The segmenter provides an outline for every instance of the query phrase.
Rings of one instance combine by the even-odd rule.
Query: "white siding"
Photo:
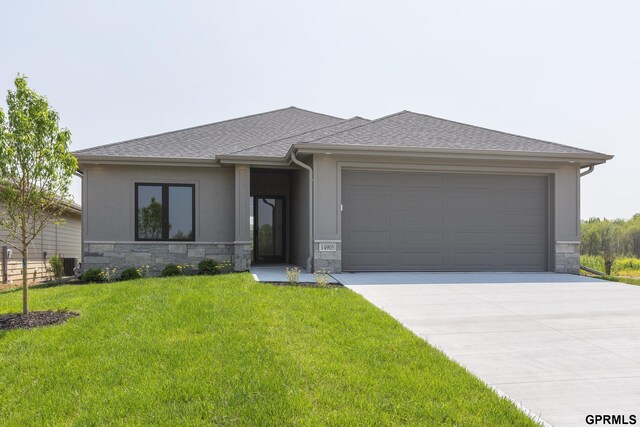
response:
[[[81,252],[81,218],[79,213],[73,212],[64,216],[65,223],[58,225],[49,223],[31,243],[28,256],[29,262],[28,268],[29,272],[29,280],[34,281],[44,280],[48,278],[47,266],[44,260],[44,253],[46,252],[47,259],[55,255],[70,258],[77,258],[80,262]],[[11,258],[8,262],[9,266],[8,271],[9,281],[19,281],[22,273],[22,267],[18,251],[9,245],[13,253]],[[6,240],[8,235],[7,230],[0,229],[0,239]],[[2,263],[0,262],[0,282],[2,281]],[[10,242],[19,246],[17,239]],[[0,242],[0,247],[8,245],[4,242]],[[0,261],[2,253],[0,251]]]

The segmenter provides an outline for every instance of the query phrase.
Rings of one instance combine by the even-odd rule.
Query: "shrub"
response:
[[[299,283],[301,269],[297,267],[293,267],[291,268],[286,268],[286,272],[289,283],[296,285]]]
[[[198,270],[200,274],[207,275],[213,275],[221,273],[218,267],[218,262],[212,259],[204,259],[198,263]]]
[[[144,265],[137,269],[137,271],[140,275],[143,279],[144,278],[148,277],[149,273],[150,267],[149,265]]]
[[[233,271],[233,266],[231,262],[229,261],[224,261],[217,266],[219,267],[217,267],[220,273],[229,273]]]
[[[105,268],[103,271],[103,276],[105,281],[111,281],[115,279],[115,274],[117,270],[114,266],[113,268]]]
[[[93,268],[86,270],[83,274],[81,279],[86,282],[95,283],[99,283],[106,282],[107,278],[104,272],[97,268]]]
[[[164,268],[161,273],[162,278],[163,277],[169,277],[182,275],[182,269],[177,266],[177,265],[173,264],[169,264],[164,267]]]
[[[56,255],[50,258],[49,263],[50,265],[55,279],[60,279],[63,277],[64,269],[63,263],[61,259],[61,258]]]
[[[180,271],[181,276],[182,275],[190,275],[195,274],[195,268],[193,264],[178,264],[177,267]]]
[[[140,272],[135,267],[131,267],[122,271],[120,278],[122,280],[133,280],[142,278],[142,276]]]
[[[318,286],[323,287],[327,287],[330,281],[330,275],[328,271],[323,271],[322,270],[314,272],[314,277],[316,282]]]

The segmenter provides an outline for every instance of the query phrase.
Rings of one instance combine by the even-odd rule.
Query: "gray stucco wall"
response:
[[[292,172],[291,181],[291,200],[290,204],[291,208],[290,237],[290,262],[303,268],[306,268],[307,259],[309,255],[309,186],[309,173],[305,170],[297,170]]]
[[[314,173],[314,229],[316,244],[320,241],[330,241],[341,242],[341,220],[340,199],[341,170],[350,168],[423,171],[436,171],[458,173],[490,173],[533,174],[546,175],[550,177],[549,204],[549,270],[579,274],[580,210],[579,196],[580,192],[579,166],[567,163],[544,163],[480,160],[469,159],[455,162],[433,158],[393,158],[385,157],[377,158],[358,156],[314,155],[313,159]],[[318,265],[335,271],[340,264],[340,254],[330,255],[326,253],[321,254],[316,251],[316,257],[319,261]]]
[[[308,253],[308,184],[306,171],[294,170],[273,179],[253,174],[250,181],[248,164],[234,168],[85,166],[83,184],[83,222],[85,255],[91,253],[94,258],[88,260],[97,264],[101,262],[88,244],[130,244],[129,248],[114,246],[113,251],[102,251],[116,257],[117,250],[150,254],[138,257],[151,260],[157,252],[151,253],[134,241],[134,184],[138,182],[193,183],[196,187],[196,243],[203,247],[194,247],[190,258],[195,260],[202,254],[207,257],[219,249],[224,249],[220,256],[228,256],[238,269],[246,269],[249,265],[248,197],[250,184],[252,194],[289,195],[289,215],[288,252],[290,262],[305,266]],[[578,273],[580,232],[579,213],[579,166],[571,164],[468,160],[453,162],[449,160],[404,158],[377,158],[358,156],[317,155],[307,159],[314,169],[314,256],[317,269],[341,271],[341,172],[343,168],[482,173],[538,174],[550,176],[549,266],[552,271]],[[158,247],[158,253],[166,255],[157,259],[182,259],[182,254],[173,254],[167,249]],[[335,253],[317,250],[321,242],[336,242]],[[243,220],[237,225],[236,217]]]
[[[167,263],[184,264],[195,264],[205,258],[232,262],[237,270],[246,270],[250,263],[249,244],[235,241],[235,169],[231,168],[165,167],[107,165],[102,166],[83,165],[83,228],[85,232],[83,240],[84,269],[114,267],[120,270],[130,267],[150,266],[152,272],[158,273]],[[196,242],[135,242],[135,183],[141,182],[160,183],[186,183],[195,185],[195,216]]]
[[[234,195],[235,181],[233,168],[162,167],[130,166],[105,165],[99,167],[89,166],[84,168],[83,184],[86,188],[83,201],[85,233],[84,238],[85,242],[98,241],[135,241],[134,185],[138,182],[165,183],[182,183],[195,184],[196,200],[196,241],[207,242],[233,242],[235,219]]]

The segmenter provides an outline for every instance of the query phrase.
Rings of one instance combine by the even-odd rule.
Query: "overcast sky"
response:
[[[346,118],[356,115],[374,119],[404,109],[616,155],[614,159],[582,179],[582,217],[628,217],[640,211],[640,3],[632,1],[358,1],[172,1],[70,1],[0,1],[0,90],[3,97],[18,72],[28,75],[32,87],[47,97],[73,135],[73,150],[294,105]]]

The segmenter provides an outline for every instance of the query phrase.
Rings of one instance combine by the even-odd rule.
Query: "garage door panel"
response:
[[[484,252],[473,252],[469,251],[467,252],[454,252],[453,256],[454,264],[454,268],[458,266],[458,269],[471,269],[484,270],[494,265],[494,257],[492,253]]]
[[[541,177],[531,176],[521,176],[511,175],[504,181],[505,183],[504,187],[506,190],[531,191],[536,191],[542,193],[546,193],[547,189],[547,179],[537,179]]]
[[[342,262],[344,271],[546,271],[548,258],[547,239],[547,178],[543,176],[503,176],[497,175],[353,171],[344,171],[342,179]]]
[[[344,171],[343,174],[343,179],[348,179],[350,187],[371,187],[375,189],[387,187],[390,183],[390,177],[391,173],[387,173],[383,172],[372,175],[367,173],[362,173],[362,171]]]
[[[473,211],[491,211],[494,200],[494,195],[492,191],[484,189],[476,190],[463,189],[455,192],[450,192],[446,194],[444,207],[448,210],[461,211],[468,210],[473,208]]]
[[[417,188],[412,188],[410,191],[406,189],[400,189],[398,192],[391,195],[392,206],[400,206],[408,208],[435,209],[442,209],[444,204],[444,194],[440,191],[429,192],[429,197],[424,197],[424,192]]]
[[[508,240],[508,247],[512,247],[531,246],[539,249],[543,247],[546,240],[545,236],[540,233],[531,233],[513,232],[509,233]]]
[[[533,194],[504,193],[504,207],[506,211],[511,212],[540,212],[542,208],[546,205],[546,197],[545,193]]]
[[[454,211],[445,217],[445,223],[449,229],[454,230],[476,231],[485,230],[494,230],[498,225],[495,221],[495,215],[491,212],[474,212],[470,210],[468,211]]]
[[[384,266],[390,265],[390,259],[389,252],[373,252],[370,251],[366,252],[350,252],[343,256],[343,262],[346,262],[351,265],[360,270],[369,271],[384,271]]]
[[[485,231],[455,231],[450,234],[451,243],[453,247],[493,247],[495,238],[493,233]]]
[[[412,209],[392,210],[391,217],[395,223],[394,226],[401,230],[437,230],[441,228],[443,220],[442,211],[440,210],[410,208]]]
[[[400,176],[399,183],[402,188],[410,189],[415,188],[428,188],[441,189],[443,185],[443,178],[441,174],[418,173],[403,173],[399,175],[396,173],[391,172],[387,174],[387,179],[392,179],[388,176]]]
[[[350,199],[354,205],[365,207],[373,207],[371,208],[380,207],[388,207],[391,202],[389,193],[375,192],[366,192],[352,192],[347,195]]]
[[[440,252],[401,252],[402,266],[418,269],[423,268],[427,270],[443,265],[443,254]]]
[[[386,249],[390,246],[390,231],[349,231],[347,240],[353,242],[352,247],[365,247],[373,245],[379,245]]]
[[[347,219],[346,223],[351,224],[350,230],[355,231],[382,231],[391,229],[391,214],[389,210],[371,210],[367,208],[362,210],[368,213],[365,216],[357,212],[363,212],[359,210],[350,211],[344,214],[343,218]]]
[[[545,228],[546,223],[546,219],[543,215],[529,214],[505,214],[505,218],[506,222],[505,225],[507,230],[521,230],[526,229],[534,230],[540,232]]]
[[[486,189],[487,190],[492,190],[495,188],[497,180],[495,176],[491,175],[474,175],[474,179],[468,179],[469,175],[455,174],[450,174],[442,178],[446,178],[445,187],[448,187],[452,189],[463,190],[467,189],[478,190]]]
[[[528,253],[509,253],[505,254],[505,262],[507,266],[523,266],[525,267],[531,265],[532,261],[540,264],[544,262],[544,254],[540,253]]]
[[[439,248],[443,246],[444,243],[442,231],[402,231],[398,233],[400,237],[398,243],[403,246],[410,247],[430,247],[434,246]]]

